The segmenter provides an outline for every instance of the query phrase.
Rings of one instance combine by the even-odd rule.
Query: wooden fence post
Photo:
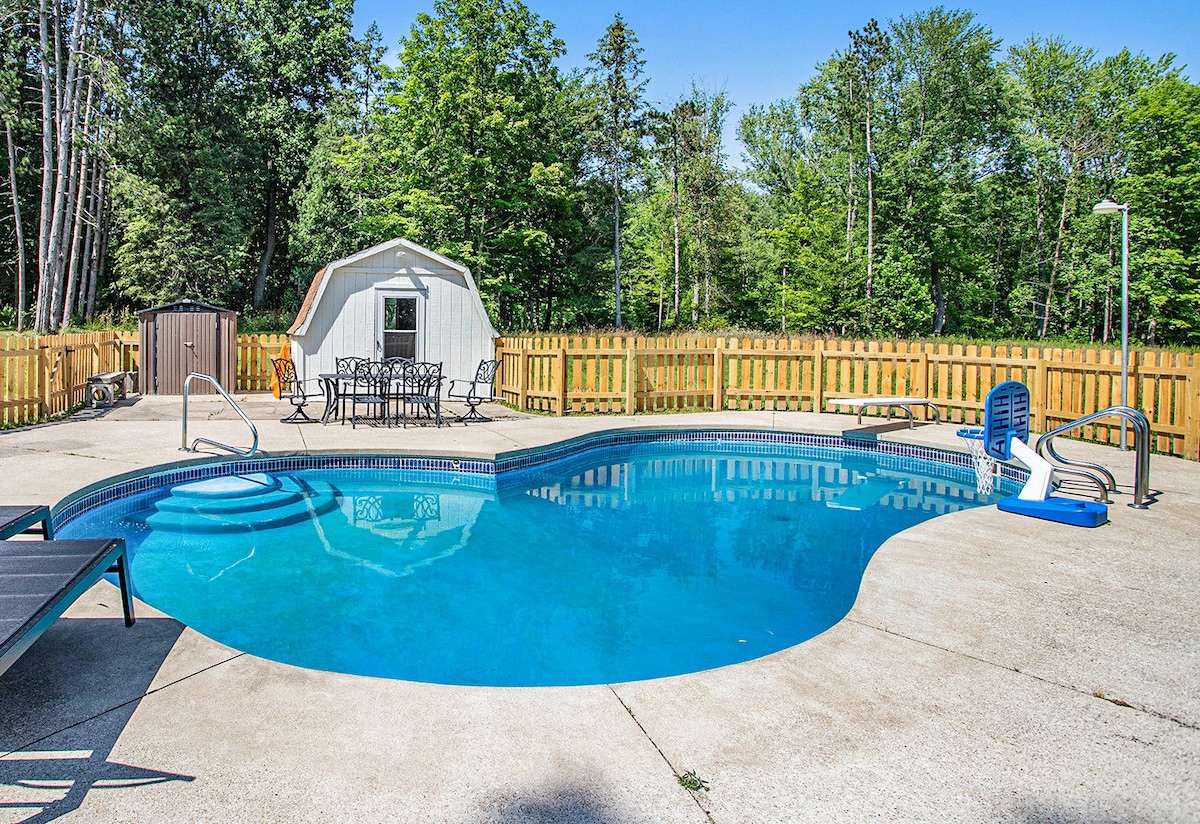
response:
[[[42,415],[47,416],[52,414],[51,405],[51,394],[52,368],[50,350],[46,347],[41,345],[41,341],[39,338],[39,358],[41,389],[39,401]]]
[[[914,376],[916,384],[913,388],[915,397],[929,397],[931,383],[929,377],[929,367],[928,352],[922,343],[915,365],[915,372]]]
[[[825,340],[820,338],[815,342],[814,351],[813,384],[813,412],[820,412],[824,410],[825,385],[824,374],[824,362]]]
[[[725,404],[725,360],[724,355],[725,341],[724,337],[718,337],[712,350],[713,362],[713,391],[712,402],[714,411],[723,411]]]
[[[525,340],[522,338],[521,347],[518,354],[517,397],[517,408],[522,411],[528,411],[528,396],[527,392],[528,372],[528,348]]]
[[[557,349],[556,356],[555,378],[557,390],[556,406],[558,416],[565,416],[568,412],[568,396],[567,373],[567,350],[561,346]]]
[[[1200,355],[1191,354],[1191,367],[1188,371],[1185,381],[1186,403],[1184,445],[1184,456],[1191,460],[1200,460]]]
[[[630,415],[636,413],[637,354],[634,348],[634,338],[626,335],[625,342],[626,369],[625,380],[625,414]]]
[[[1047,391],[1047,376],[1049,365],[1043,354],[1043,350],[1034,350],[1037,352],[1034,376],[1034,386],[1032,394],[1032,407],[1031,411],[1032,427],[1035,431],[1043,433],[1047,431],[1047,408],[1048,404]]]

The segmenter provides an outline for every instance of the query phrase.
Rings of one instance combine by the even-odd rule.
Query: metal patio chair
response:
[[[281,392],[281,396],[287,399],[294,407],[293,413],[280,421],[286,423],[318,423],[304,412],[304,407],[310,402],[310,398],[325,396],[323,391],[308,392],[303,385],[308,382],[298,379],[294,361],[290,358],[271,359],[272,368]]]
[[[367,361],[358,365],[354,372],[350,395],[352,429],[360,420],[367,421],[382,420],[386,425],[390,425],[390,400],[392,373],[389,365],[375,361]],[[366,414],[360,417],[358,410],[360,406],[365,407]]]
[[[443,379],[441,372],[442,363],[417,362],[405,364],[402,368],[397,385],[397,399],[403,427],[406,427],[409,417],[408,411],[411,406],[414,412],[413,418],[420,418],[422,410],[428,418],[434,419],[437,428],[442,425],[440,406],[441,387]]]
[[[452,380],[447,394],[447,398],[467,403],[470,412],[456,419],[460,422],[487,422],[493,420],[480,414],[477,409],[480,404],[494,400],[494,385],[499,365],[499,360],[482,360],[478,367],[473,380]]]

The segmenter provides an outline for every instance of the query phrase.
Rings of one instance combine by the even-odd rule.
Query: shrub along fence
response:
[[[497,390],[502,399],[519,409],[559,414],[756,409],[802,411],[824,411],[829,397],[895,396],[930,397],[950,423],[980,424],[986,395],[994,385],[1009,379],[1026,383],[1031,391],[1035,431],[1042,431],[1120,403],[1120,353],[1111,349],[1003,346],[808,339],[757,339],[695,336],[576,336],[504,337],[497,341],[497,355],[502,364]],[[1151,448],[1159,453],[1200,458],[1200,355],[1144,350],[1130,353],[1128,399],[1150,418]],[[1120,426],[1115,420],[1081,429],[1079,437],[1105,443],[1119,443]]]

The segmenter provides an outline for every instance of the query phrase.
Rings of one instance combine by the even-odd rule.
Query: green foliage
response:
[[[486,302],[501,325],[549,326],[559,305],[578,292],[573,259],[586,244],[579,177],[584,148],[578,125],[579,84],[562,76],[553,64],[564,48],[549,25],[520,2],[504,0],[438,0],[432,14],[421,14],[402,44],[399,67],[381,70],[383,98],[375,97],[364,129],[354,132],[345,118],[323,134],[302,196],[299,219],[304,255],[311,266],[335,258],[352,242],[360,247],[402,235],[471,267]]]
[[[471,267],[498,328],[577,329],[611,322],[641,330],[738,328],[884,338],[932,335],[1111,343],[1120,335],[1121,221],[1091,214],[1103,196],[1130,205],[1130,319],[1133,339],[1160,345],[1200,344],[1200,92],[1165,55],[1157,60],[1123,51],[1107,58],[1057,37],[1035,37],[1006,49],[972,13],[936,8],[882,23],[869,19],[786,100],[752,105],[738,124],[746,173],[732,172],[721,141],[731,105],[724,95],[693,86],[659,111],[646,111],[643,50],[619,14],[600,36],[587,73],[565,74],[556,67],[566,49],[551,25],[518,0],[439,0],[415,21],[391,67],[375,28],[359,41],[350,39],[352,0],[179,0],[169,3],[130,0],[113,13],[88,17],[87,67],[104,91],[90,137],[105,172],[95,223],[106,231],[99,308],[136,308],[184,297],[255,310],[246,327],[280,332],[318,267],[387,239],[404,236]],[[14,210],[25,216],[26,299],[37,291],[42,175],[38,9],[18,3],[0,29],[0,123],[13,134],[14,169],[0,152],[0,189],[16,188],[16,210],[6,196],[0,224],[0,321],[12,320],[18,254]],[[49,4],[53,23],[68,23],[79,5]]]
[[[851,48],[834,54],[792,100],[752,109],[740,123],[751,180],[764,190],[770,223],[763,233],[777,250],[780,266],[804,267],[800,295],[784,294],[780,276],[759,292],[773,303],[805,302],[795,319],[807,328],[892,337],[926,333],[1042,337],[1094,343],[1113,340],[1119,323],[1119,226],[1091,214],[1091,205],[1106,195],[1128,198],[1133,221],[1131,322],[1135,337],[1154,342],[1198,340],[1196,246],[1186,227],[1195,225],[1196,183],[1185,159],[1194,156],[1195,123],[1190,119],[1196,87],[1180,78],[1169,55],[1156,61],[1126,52],[1098,62],[1090,50],[1071,46],[1060,38],[1033,38],[1010,49],[1005,63],[996,62],[998,41],[968,13],[938,8],[892,22],[885,32],[871,25],[851,35]],[[874,253],[867,240],[867,207],[874,211]]]

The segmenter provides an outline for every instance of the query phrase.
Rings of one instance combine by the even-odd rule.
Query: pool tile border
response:
[[[882,467],[902,470],[910,460],[924,461],[951,470],[957,480],[973,481],[974,471],[969,453],[887,441],[871,441],[828,435],[772,430],[747,430],[722,428],[614,430],[594,433],[546,446],[498,454],[495,459],[365,454],[306,454],[243,459],[220,459],[180,465],[162,465],[106,480],[72,493],[53,508],[53,520],[56,529],[99,506],[144,492],[210,478],[262,472],[287,472],[319,469],[399,470],[413,475],[400,480],[428,481],[428,475],[419,478],[416,473],[448,473],[446,483],[488,491],[495,490],[498,476],[529,469],[605,447],[658,445],[673,448],[682,443],[698,443],[710,448],[724,444],[743,452],[748,444],[756,446],[752,454],[793,454],[798,446],[803,457],[816,457],[818,452],[836,450],[874,456]],[[1021,484],[1029,476],[1025,468],[1000,462],[999,478],[1002,483]]]

